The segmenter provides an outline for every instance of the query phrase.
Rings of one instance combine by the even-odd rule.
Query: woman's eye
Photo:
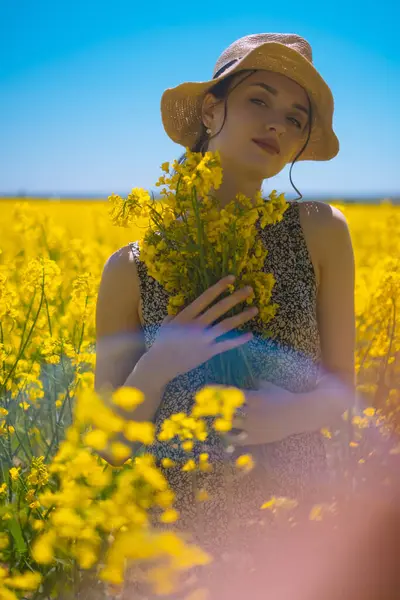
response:
[[[289,118],[291,119],[297,124],[296,126],[301,129],[302,128],[302,124],[295,118]]]
[[[296,126],[297,127],[301,130],[302,126],[301,122],[297,119],[293,117],[290,117],[289,120],[293,120],[291,121],[295,122]],[[256,103],[260,102],[265,106],[267,106],[265,102],[265,101],[262,100],[257,98],[251,98],[250,101],[254,103]]]
[[[265,106],[266,104],[263,100],[255,98],[252,98],[251,101],[254,102],[262,102]]]

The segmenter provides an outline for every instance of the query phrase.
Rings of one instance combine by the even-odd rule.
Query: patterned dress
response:
[[[257,562],[268,553],[266,529],[272,518],[270,511],[259,509],[272,495],[292,497],[304,502],[305,507],[320,499],[319,493],[326,481],[327,467],[324,439],[320,432],[297,434],[273,443],[249,446],[238,446],[228,454],[218,434],[211,432],[206,442],[195,444],[193,453],[207,452],[213,465],[212,473],[181,472],[181,465],[191,457],[173,442],[157,442],[148,450],[155,454],[158,466],[163,457],[170,457],[178,463],[176,467],[165,469],[160,467],[176,495],[175,506],[180,513],[176,528],[214,557],[213,564],[206,567],[207,573],[203,578],[213,591],[212,598],[235,598],[238,583],[257,569]],[[265,326],[257,316],[247,324],[255,336],[247,344],[255,376],[295,392],[306,392],[315,388],[319,373],[321,355],[316,310],[317,284],[315,274],[300,222],[299,203],[293,200],[284,214],[282,221],[262,229],[258,220],[255,227],[269,251],[262,271],[273,273],[276,280],[271,300],[279,305],[276,317],[267,325],[271,335],[267,340],[260,338]],[[130,244],[139,274],[146,350],[153,344],[161,323],[167,314],[168,294],[157,281],[148,275],[146,266],[140,259],[138,242]],[[168,384],[155,417],[156,427],[174,412],[191,412],[195,392],[205,385],[214,382],[207,362],[199,367],[177,377]],[[151,598],[151,594],[136,582],[133,569],[122,598]],[[250,452],[255,462],[255,468],[246,475],[235,466],[236,456]],[[197,500],[197,492],[205,489],[210,499],[201,502]],[[224,576],[224,565],[229,565]],[[199,567],[200,581],[204,584]],[[185,597],[178,594],[172,598]]]

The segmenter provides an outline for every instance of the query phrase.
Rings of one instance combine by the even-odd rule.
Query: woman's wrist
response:
[[[161,402],[167,382],[163,379],[157,371],[153,362],[152,357],[148,356],[149,352],[146,352],[139,360],[124,383],[122,387],[129,387],[137,389],[143,393],[144,399],[142,403],[137,405],[133,412],[129,412],[121,410],[121,415],[127,419],[131,419],[137,421],[153,421],[156,412]]]
[[[151,348],[144,353],[138,361],[130,374],[124,384],[126,387],[131,382],[138,384],[144,388],[154,391],[161,390],[168,384],[172,377],[167,371],[166,366]],[[143,389],[140,386],[139,389]]]
[[[170,373],[168,371],[166,365],[153,348],[150,348],[139,360],[136,364],[131,374],[131,375],[136,372],[135,376],[138,381],[142,380],[146,381],[148,386],[154,389],[162,389],[175,377]]]

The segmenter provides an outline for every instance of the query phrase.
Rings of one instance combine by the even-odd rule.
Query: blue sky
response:
[[[113,1],[63,2],[0,0],[0,147],[0,194],[16,194],[21,191],[30,194],[63,195],[127,193],[133,186],[152,188],[161,173],[160,165],[181,155],[184,149],[170,140],[162,126],[159,105],[163,91],[186,80],[199,81],[211,79],[214,65],[221,52],[236,39],[250,33],[271,32],[298,33],[312,44],[315,65],[332,89],[335,100],[334,128],[342,147],[337,157],[327,162],[300,162],[293,167],[291,178],[304,195],[400,195],[399,145],[400,139],[399,99],[400,61],[397,23],[392,2],[298,2],[271,3],[255,0],[251,3],[219,2],[202,3]],[[278,189],[296,197],[289,181],[289,172],[288,168],[264,184],[264,190]]]

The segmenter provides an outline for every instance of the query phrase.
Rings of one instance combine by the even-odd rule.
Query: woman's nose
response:
[[[275,121],[269,121],[266,125],[266,130],[269,132],[274,131],[279,136],[283,134],[286,130],[286,126],[283,120],[281,120],[277,118],[273,120]]]

